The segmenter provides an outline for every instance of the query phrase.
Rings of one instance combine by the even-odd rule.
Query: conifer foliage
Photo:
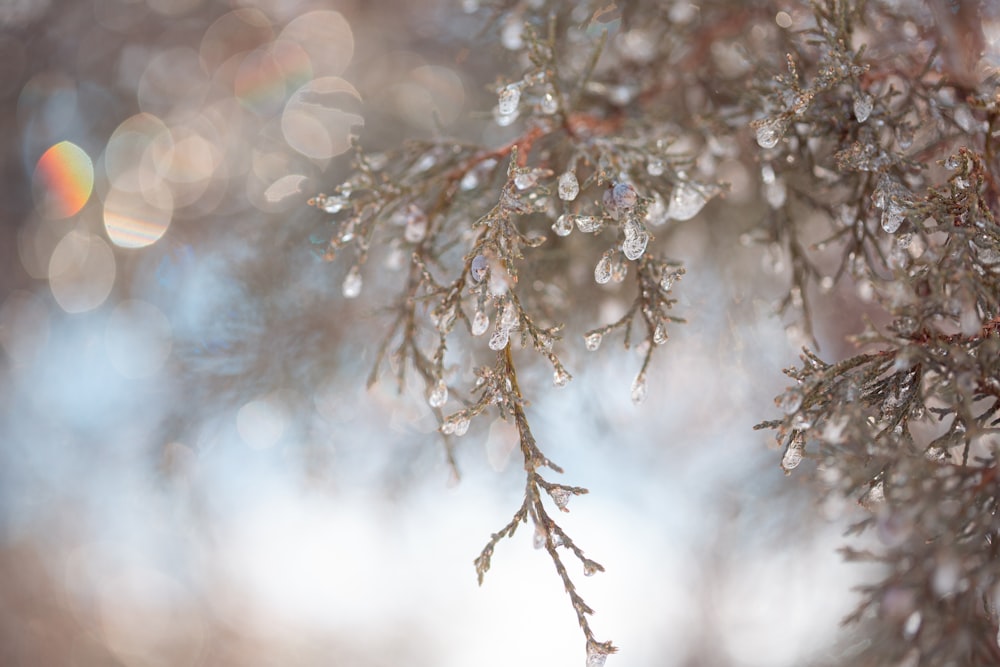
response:
[[[789,289],[779,308],[811,342],[816,340],[814,311],[834,290],[853,292],[871,315],[867,326],[853,333],[854,354],[826,360],[810,342],[777,402],[778,416],[758,425],[776,433],[785,472],[815,476],[826,494],[859,502],[869,513],[856,530],[874,529],[876,549],[845,548],[846,558],[883,563],[882,578],[862,591],[855,615],[872,635],[859,663],[919,665],[997,665],[1000,594],[997,451],[1000,418],[1000,231],[998,227],[1000,102],[997,35],[1000,12],[987,3],[839,0],[806,2],[510,1],[489,3],[466,0],[461,7],[482,26],[467,48],[498,53],[491,91],[493,107],[471,121],[495,125],[501,140],[489,145],[442,133],[383,152],[368,151],[363,134],[355,143],[350,177],[312,200],[331,231],[317,249],[324,258],[342,266],[342,297],[383,303],[386,326],[369,382],[421,382],[453,465],[453,449],[478,417],[498,414],[516,426],[525,475],[524,500],[474,560],[480,583],[491,567],[497,546],[526,523],[535,546],[552,560],[584,634],[588,667],[602,665],[616,647],[595,634],[575,577],[604,570],[562,529],[556,518],[586,489],[554,480],[562,471],[531,433],[531,397],[549,389],[520,381],[524,366],[547,364],[556,390],[573,379],[563,354],[570,344],[605,356],[608,339],[643,351],[629,393],[636,404],[650,399],[646,378],[670,364],[669,332],[683,321],[673,310],[685,264],[667,253],[677,227],[743,214],[728,242],[756,245],[786,271]],[[624,315],[565,334],[585,295],[609,283],[626,283]],[[752,205],[733,205],[719,165],[740,163],[751,176]],[[474,382],[466,384],[445,360],[458,349],[474,360]]]

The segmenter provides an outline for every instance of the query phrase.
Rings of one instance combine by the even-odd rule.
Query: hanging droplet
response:
[[[488,271],[488,262],[484,255],[480,254],[474,257],[470,266],[470,275],[474,282],[480,282],[486,275]]]
[[[604,667],[607,656],[612,650],[608,644],[600,644],[590,640],[587,647],[587,652],[586,667]]]
[[[428,397],[428,402],[431,407],[436,408],[440,408],[447,402],[448,396],[448,387],[443,379],[439,379],[431,391]]]
[[[648,174],[655,177],[663,174],[665,170],[665,166],[663,160],[656,158],[650,158],[647,163],[646,168]]]
[[[664,270],[659,283],[661,289],[665,292],[670,291],[675,283],[681,277],[681,271],[676,271],[678,270],[671,271],[664,269]]]
[[[598,284],[606,284],[612,279],[612,251],[606,251],[602,256],[595,268],[594,274],[595,280]]]
[[[509,331],[518,327],[519,323],[519,314],[517,308],[513,302],[508,300],[505,303],[501,312],[500,317],[499,326]]]
[[[662,345],[666,343],[668,339],[666,329],[662,323],[658,323],[654,330],[653,337],[653,342],[658,345]]]
[[[475,189],[480,183],[480,179],[475,170],[469,170],[462,178],[460,182],[460,189],[464,191],[469,191]]]
[[[624,281],[628,272],[628,265],[623,255],[616,254],[612,262],[611,271],[611,280],[616,283],[620,283]]]
[[[350,299],[357,298],[360,294],[362,286],[362,278],[360,266],[354,264],[345,277],[342,286],[342,293],[344,297]]]
[[[641,372],[635,379],[631,388],[631,399],[634,404],[639,405],[645,401],[647,394],[647,387],[645,374]]]
[[[571,378],[570,374],[563,368],[559,367],[554,370],[553,378],[553,382],[556,387],[562,387],[566,386]]]
[[[638,194],[635,188],[631,184],[623,182],[616,182],[611,189],[611,196],[615,208],[620,211],[629,211],[633,209],[638,202]]]
[[[547,539],[547,533],[541,525],[537,524],[536,523],[533,538],[533,547],[536,549],[540,549],[545,546]]]
[[[603,224],[600,218],[595,216],[576,216],[575,219],[576,225],[580,231],[586,233],[597,232],[602,228]]]
[[[804,450],[804,440],[801,432],[796,432],[789,442],[783,455],[781,463],[781,467],[787,476],[790,472],[800,464],[803,458]]]
[[[547,91],[541,98],[539,102],[539,107],[542,112],[547,115],[555,114],[558,110],[558,101],[553,92]]]
[[[533,187],[537,184],[540,174],[540,170],[532,169],[530,170],[521,172],[516,175],[514,179],[514,185],[519,190],[524,190]]]
[[[634,261],[640,258],[644,253],[648,243],[649,235],[642,224],[637,218],[631,218],[624,224],[623,229],[625,238],[622,245],[623,254],[630,260]]]
[[[555,487],[550,490],[550,495],[558,509],[564,512],[568,512],[569,511],[567,507],[569,501],[572,496],[571,492],[561,487]]]
[[[603,571],[603,568],[597,563],[588,559],[584,562],[583,567],[584,576],[589,577],[595,575],[599,571]]]
[[[521,97],[520,85],[510,84],[500,89],[497,108],[500,115],[509,116],[517,113]]]
[[[560,176],[558,183],[558,195],[561,200],[568,201],[575,200],[579,193],[579,184],[576,176],[573,171],[567,171]]]
[[[872,95],[866,92],[862,92],[854,96],[853,105],[854,114],[859,123],[864,123],[869,117],[873,109],[874,103],[874,99]]]
[[[485,333],[489,326],[490,321],[488,316],[483,310],[477,310],[473,317],[473,319],[470,327],[472,336],[479,336]]]
[[[881,226],[886,233],[892,234],[898,230],[905,218],[905,210],[895,199],[890,199],[887,205],[882,209],[881,220]]]
[[[600,347],[603,337],[602,333],[595,331],[587,334],[584,338],[586,349],[589,351],[595,351]]]
[[[509,330],[502,328],[496,328],[488,343],[489,348],[495,351],[503,350],[507,345],[509,341]]]
[[[573,221],[568,214],[562,214],[557,219],[552,226],[553,231],[559,236],[566,237],[573,231]]]
[[[662,197],[658,192],[654,192],[652,200],[647,206],[646,221],[651,225],[656,226],[660,226],[666,223],[668,218],[666,205]]]
[[[454,434],[457,436],[461,436],[467,433],[470,426],[470,421],[466,416],[462,416],[456,421],[455,425]]]
[[[689,183],[683,182],[677,184],[673,190],[667,210],[667,217],[680,221],[692,219],[707,203],[706,197],[697,189]]]
[[[519,110],[512,114],[501,114],[498,107],[493,107],[493,119],[496,124],[501,127],[507,127],[513,124],[519,116],[520,112]]]
[[[753,125],[757,142],[761,148],[769,149],[775,147],[787,130],[787,120],[779,116],[779,117],[764,119],[754,122]]]

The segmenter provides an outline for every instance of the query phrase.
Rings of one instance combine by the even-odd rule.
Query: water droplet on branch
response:
[[[595,268],[594,275],[595,281],[599,284],[606,284],[612,279],[612,257],[613,251],[606,251],[602,256]]]
[[[351,266],[351,268],[344,279],[342,286],[342,293],[345,298],[353,299],[359,297],[362,287],[362,277],[359,265]]]
[[[568,201],[575,200],[579,193],[579,184],[575,173],[571,171],[567,171],[560,176],[558,183],[558,195],[561,200]]]
[[[697,189],[689,183],[683,182],[676,185],[671,195],[667,210],[667,217],[681,221],[688,220],[694,217],[707,203],[706,197]]]
[[[428,402],[431,407],[436,408],[440,408],[447,402],[448,396],[448,387],[443,379],[439,379],[431,391],[428,397]]]

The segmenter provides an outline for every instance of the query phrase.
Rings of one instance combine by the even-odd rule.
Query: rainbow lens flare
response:
[[[78,213],[88,201],[94,185],[94,175],[93,164],[90,158],[80,147],[69,141],[63,141],[48,148],[38,160],[34,174],[34,190],[36,197],[36,204],[41,216],[52,219],[62,219],[70,217]]]

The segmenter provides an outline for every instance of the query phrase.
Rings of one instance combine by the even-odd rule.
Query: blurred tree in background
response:
[[[716,505],[791,505],[797,508],[716,521],[699,516],[703,496],[680,494],[669,503],[712,536],[698,544],[705,588],[679,607],[708,619],[675,664],[991,665],[1000,663],[997,452],[1000,417],[1000,154],[1000,8],[989,2],[549,1],[387,3],[98,1],[93,3],[10,3],[0,9],[7,158],[6,296],[0,315],[12,417],[4,431],[9,571],[17,574],[45,542],[26,529],[60,497],[57,525],[74,525],[73,502],[102,507],[77,480],[65,492],[56,469],[92,473],[92,451],[109,471],[141,454],[150,460],[108,480],[122,502],[152,485],[182,507],[151,515],[191,518],[199,545],[236,544],[225,499],[246,465],[293,467],[297,484],[328,490],[370,466],[368,449],[382,448],[393,496],[434,467],[407,443],[438,441],[451,478],[465,476],[467,442],[483,442],[493,468],[524,462],[514,505],[491,528],[483,515],[474,565],[480,585],[501,574],[507,540],[525,534],[553,565],[593,667],[628,643],[594,628],[578,577],[604,572],[612,527],[590,530],[568,522],[596,505],[578,479],[587,457],[578,435],[595,423],[609,452],[599,465],[633,470],[632,457],[673,456],[695,442],[709,469],[690,481]],[[849,618],[853,634],[825,655],[717,647],[712,628],[726,615],[718,564],[752,552],[753,534],[808,532],[829,519],[851,531],[843,557],[872,563]],[[167,638],[122,629],[122,613],[83,611],[91,580],[118,561],[78,549],[65,558],[67,615],[91,631],[90,665],[108,652],[127,664],[247,664],[247,655],[198,626],[208,648],[183,652],[194,630],[179,623]],[[719,442],[732,413],[776,434],[768,465],[806,481],[789,491]],[[15,664],[73,653],[26,640],[6,656]],[[649,420],[650,448],[623,452],[630,421]],[[662,478],[649,480],[623,472],[617,483],[646,495]],[[395,434],[359,423],[352,412],[365,403]],[[190,581],[217,580],[184,548]],[[231,439],[254,453],[284,452],[278,459],[226,455]],[[313,665],[316,654],[297,647],[278,661]],[[787,342],[802,353],[780,389]],[[591,366],[614,371],[589,377],[588,394],[570,393]],[[101,313],[102,334],[87,334],[87,317]],[[807,559],[804,580],[825,578]],[[726,495],[727,478],[748,490]],[[172,647],[151,661],[149,645]],[[757,328],[774,322],[786,337]],[[222,558],[217,571],[240,571]],[[106,531],[108,512],[93,512]]]

